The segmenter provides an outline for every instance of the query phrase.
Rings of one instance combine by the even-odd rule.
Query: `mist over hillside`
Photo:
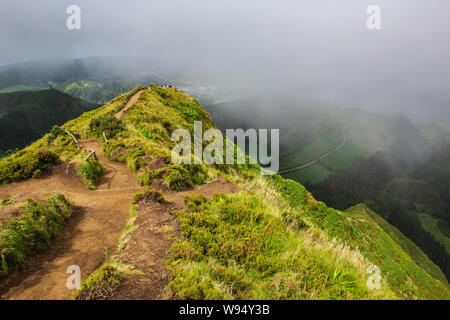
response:
[[[440,269],[410,240],[363,203],[344,210],[336,210],[317,200],[300,183],[276,175],[262,175],[260,165],[245,163],[175,163],[170,155],[174,149],[171,134],[174,128],[183,128],[192,135],[195,121],[202,121],[206,130],[216,128],[210,115],[195,99],[174,88],[153,85],[149,87],[140,86],[100,107],[58,126],[25,148],[0,161],[0,207],[2,263],[0,267],[0,299],[67,299],[70,295],[77,300],[106,299],[242,299],[449,299],[448,282]],[[86,272],[79,288],[67,289],[67,281],[60,281],[66,273],[66,265],[57,261],[76,260]],[[371,272],[375,268],[380,274],[379,283],[371,286]],[[29,199],[31,190],[36,200]],[[195,145],[190,141],[188,145],[189,150]],[[90,139],[83,138],[87,131]]]
[[[119,74],[123,77],[134,71],[165,72],[167,76],[176,74],[178,79],[220,88],[222,92],[235,91],[236,95],[270,92],[298,94],[333,105],[370,110],[376,112],[402,112],[415,121],[448,117],[450,72],[448,33],[450,22],[446,15],[450,4],[445,0],[438,0],[433,7],[425,0],[378,1],[377,5],[382,9],[382,25],[380,30],[368,30],[366,24],[369,1],[352,0],[348,1],[325,0],[283,1],[253,0],[242,3],[224,1],[214,2],[198,0],[188,6],[179,0],[155,3],[141,0],[134,1],[132,6],[126,6],[120,1],[78,1],[82,16],[81,30],[67,30],[66,25],[68,1],[55,2],[47,0],[36,3],[20,0],[4,2],[0,15],[2,46],[7,48],[0,58],[0,64],[4,65],[26,61],[46,59],[58,66],[62,59],[84,57],[107,56],[101,61],[95,60],[69,68],[75,77],[85,74],[85,80]],[[13,72],[8,72],[8,77],[27,82],[28,76],[23,78]],[[126,61],[114,61],[113,57],[128,57]],[[57,72],[47,78],[60,80]],[[37,62],[29,65],[31,76]],[[124,16],[134,17],[131,24]],[[98,69],[96,64],[109,67]],[[51,74],[53,67],[46,67]]]
[[[97,257],[84,272],[84,286],[77,294],[77,298],[95,297],[99,278],[106,277],[109,288],[123,298],[133,289],[133,297],[162,297],[163,286],[170,297],[190,299],[334,299],[447,298],[450,275],[450,36],[449,0],[400,0],[321,0],[171,1],[70,0],[3,0],[0,12],[0,268],[0,280],[12,270],[20,275],[28,254],[48,246],[63,225],[61,218],[54,226],[50,220],[34,221],[36,217],[72,212],[72,203],[61,194],[44,198],[41,191],[70,193],[84,210],[79,222],[93,214],[100,220],[91,253]],[[203,129],[279,129],[279,174],[260,177],[259,164],[180,164],[173,161],[171,152],[176,144],[172,135],[178,128],[193,133],[195,121],[203,121]],[[374,293],[365,282],[371,265],[380,264],[383,275],[382,290]],[[43,221],[53,229],[43,235],[44,245],[34,243],[29,230],[39,239]],[[55,297],[69,297],[67,292],[49,282]],[[112,264],[107,252],[119,242]],[[16,296],[0,285],[0,296]],[[90,244],[89,227],[80,237]],[[39,288],[32,287],[33,297],[39,297]],[[114,229],[114,240],[103,227]],[[62,270],[48,272],[58,279]],[[115,285],[125,279],[125,289]],[[130,274],[129,265],[140,266]],[[370,28],[371,18],[379,25]],[[102,194],[118,205],[111,205]]]

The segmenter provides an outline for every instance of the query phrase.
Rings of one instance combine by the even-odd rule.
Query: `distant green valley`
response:
[[[335,153],[304,169],[283,174],[284,178],[289,178],[304,184],[316,198],[336,208],[344,210],[359,203],[364,203],[398,228],[411,239],[450,277],[450,229],[449,225],[450,199],[448,191],[450,187],[450,124],[444,120],[429,122],[416,126],[401,114],[378,114],[355,109],[342,108],[331,106],[315,101],[283,96],[261,96],[209,105],[208,109],[219,128],[280,128],[280,170],[289,169],[309,162],[337,146],[342,139],[341,129],[347,137],[344,146]]]

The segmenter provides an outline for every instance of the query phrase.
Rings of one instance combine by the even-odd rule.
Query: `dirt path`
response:
[[[84,188],[82,184],[77,179],[66,174],[67,163],[53,168],[51,172],[38,179],[30,179],[20,182],[0,187],[0,199],[10,196],[29,197],[35,198],[47,192],[58,192],[66,194],[76,204],[76,210],[66,224],[63,231],[53,243],[52,247],[47,252],[31,258],[26,269],[21,272],[14,273],[0,283],[0,299],[68,299],[74,292],[66,288],[66,281],[69,275],[65,272],[70,265],[79,265],[83,279],[92,272],[104,262],[104,248],[109,248],[109,252],[113,252],[116,246],[118,238],[129,216],[131,200],[134,194],[142,189],[138,185],[134,176],[124,164],[110,161],[102,156],[100,143],[96,141],[80,141],[87,148],[95,150],[104,171],[99,183],[98,190],[90,191]]]
[[[75,291],[66,288],[66,282],[69,275],[65,272],[70,265],[80,266],[82,280],[104,263],[104,248],[112,255],[115,251],[119,236],[129,216],[131,200],[136,192],[142,191],[141,187],[137,185],[135,177],[125,164],[110,161],[102,156],[100,143],[94,140],[79,141],[85,148],[94,149],[103,169],[97,190],[91,191],[85,188],[79,178],[67,174],[67,163],[51,168],[51,172],[45,173],[40,179],[30,179],[0,187],[0,199],[14,195],[19,202],[29,198],[40,199],[48,192],[58,192],[66,194],[76,204],[76,209],[65,225],[61,233],[53,242],[49,250],[29,259],[24,270],[15,272],[0,282],[0,299],[69,299]],[[131,236],[121,255],[121,262],[129,263],[146,272],[145,276],[133,277],[125,280],[110,299],[169,299],[164,290],[170,278],[164,261],[175,237],[179,232],[178,222],[168,209],[181,209],[184,205],[184,196],[192,194],[201,194],[209,198],[216,193],[235,191],[235,186],[230,182],[219,179],[206,185],[198,186],[182,192],[170,192],[165,188],[164,197],[172,202],[163,205],[155,204],[139,208],[139,219],[135,223],[140,226]]]
[[[147,199],[138,203],[138,213],[134,224],[137,228],[128,235],[129,238],[119,256],[120,263],[133,265],[145,274],[129,276],[122,280],[119,286],[108,299],[151,299],[174,299],[173,292],[167,286],[170,280],[170,275],[165,261],[175,238],[179,236],[181,231],[177,217],[170,211],[184,209],[184,199],[186,195],[199,194],[211,199],[217,193],[230,193],[235,191],[236,187],[229,181],[218,179],[204,185],[196,186],[183,192],[170,192],[166,190],[163,195],[165,199],[171,201],[166,203],[159,203],[153,200]]]
[[[120,120],[124,118],[129,107],[130,107],[136,103],[139,97],[144,90],[144,89],[139,91],[134,95],[133,95],[127,103],[124,108],[115,114],[115,117]]]

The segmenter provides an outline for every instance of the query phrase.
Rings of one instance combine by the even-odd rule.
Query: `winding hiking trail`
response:
[[[340,129],[340,130],[342,134],[343,138],[340,144],[335,147],[327,152],[308,162],[289,169],[282,170],[278,171],[278,174],[283,174],[297,171],[311,166],[328,157],[340,150],[345,144],[346,142],[346,136],[342,129]]]
[[[40,179],[30,179],[0,187],[0,199],[10,196],[17,196],[21,199],[33,198],[40,199],[44,193],[59,192],[64,194],[75,203],[75,210],[66,223],[61,233],[53,242],[49,250],[30,259],[23,271],[13,273],[0,282],[0,299],[69,299],[74,292],[66,288],[66,281],[69,276],[66,271],[70,265],[79,265],[83,279],[101,265],[104,261],[104,249],[108,247],[108,252],[113,252],[116,247],[118,238],[129,216],[131,200],[134,194],[142,189],[137,183],[135,177],[125,164],[111,161],[102,156],[100,142],[93,140],[81,140],[81,144],[87,148],[94,149],[103,169],[103,174],[99,180],[98,189],[91,191],[84,187],[78,177],[71,176],[66,173],[67,167],[66,163],[51,168],[51,172],[44,174]]]
[[[74,204],[74,211],[63,227],[61,234],[56,237],[47,251],[28,258],[25,268],[20,271],[15,271],[0,280],[0,299],[23,300],[61,300],[70,298],[76,291],[67,288],[66,283],[70,275],[67,271],[68,267],[75,265],[80,268],[82,281],[105,262],[105,249],[111,254],[116,253],[118,239],[130,215],[131,201],[134,195],[145,189],[137,184],[135,176],[124,163],[111,161],[102,156],[101,145],[97,140],[79,140],[80,144],[86,149],[94,150],[103,170],[96,190],[87,190],[70,163],[63,163],[46,169],[40,178],[25,180],[0,187],[0,199],[14,197],[16,205],[22,203],[28,199],[40,200],[49,193],[58,192],[66,195]],[[184,196],[192,194],[200,194],[211,198],[215,193],[235,191],[235,186],[230,182],[217,178],[215,181],[180,192],[171,192],[162,184],[151,186],[162,190],[165,198],[171,201],[160,207],[156,204],[147,204],[140,207],[137,222],[139,228],[130,234],[130,239],[126,244],[120,256],[122,260],[148,272],[143,276],[126,278],[109,299],[169,299],[164,290],[168,282],[169,274],[165,264],[165,260],[174,238],[179,232],[178,220],[166,209],[173,208],[182,209],[184,205]],[[126,116],[127,109],[137,101],[143,90],[134,94],[122,110],[114,115],[120,119]],[[0,209],[0,221],[3,213]]]
[[[139,98],[140,94],[146,89],[142,89],[132,96],[128,102],[126,103],[125,107],[115,114],[115,117],[120,120],[122,120],[126,115],[128,108],[135,104]]]

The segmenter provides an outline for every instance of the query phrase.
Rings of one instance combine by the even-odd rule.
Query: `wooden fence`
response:
[[[77,138],[81,140],[86,139],[95,138],[94,134],[89,130],[83,130],[79,131],[71,131]]]
[[[86,139],[89,137],[93,137],[93,136],[90,131],[87,130],[83,131],[74,131],[70,132],[66,130],[65,132],[72,137],[72,138],[77,145],[77,147],[81,150],[83,150],[89,152],[88,156],[83,160],[87,161],[92,155],[96,158],[95,152],[94,150],[86,148],[77,140],[80,139]],[[106,137],[104,134],[105,139],[106,141]]]

